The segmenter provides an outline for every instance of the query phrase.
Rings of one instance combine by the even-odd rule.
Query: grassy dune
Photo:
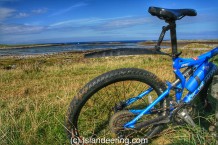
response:
[[[25,58],[4,58],[0,59],[0,112],[0,144],[12,144],[16,145],[29,144],[69,144],[69,142],[66,138],[64,130],[64,126],[65,114],[69,104],[76,92],[85,84],[93,78],[107,71],[119,68],[128,67],[134,67],[148,70],[154,73],[163,80],[173,80],[174,76],[172,72],[171,59],[166,56],[145,55],[141,56],[116,57],[104,58],[84,59],[82,54],[67,53],[43,57]],[[156,138],[153,142],[153,144],[201,144],[208,144],[209,141],[213,140],[210,134],[199,129],[192,129],[186,126],[175,127],[169,126],[170,127],[161,134],[164,136]],[[198,51],[198,50],[185,49],[182,57],[193,57],[205,51],[205,50]],[[213,122],[214,115],[210,115],[206,118],[209,122]]]

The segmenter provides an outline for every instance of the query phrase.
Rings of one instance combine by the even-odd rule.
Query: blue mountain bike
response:
[[[152,137],[160,132],[167,123],[174,122],[180,122],[187,123],[192,126],[195,126],[195,124],[190,114],[191,114],[193,110],[191,105],[194,99],[198,97],[207,90],[207,86],[210,84],[213,77],[218,71],[218,67],[211,62],[210,59],[218,54],[218,47],[195,58],[180,58],[181,52],[177,52],[176,20],[180,20],[185,16],[196,16],[197,14],[195,10],[191,9],[169,9],[154,7],[150,7],[148,11],[152,15],[164,20],[168,25],[163,27],[160,36],[154,49],[145,50],[146,54],[148,52],[156,54],[164,54],[172,57],[173,65],[173,71],[176,76],[176,81],[163,83],[156,75],[148,71],[134,68],[124,68],[111,71],[101,75],[86,84],[73,99],[68,109],[66,123],[67,135],[71,140],[76,139],[81,143],[84,138],[99,138],[103,137],[112,138],[112,137],[127,138]],[[162,51],[160,46],[165,34],[167,30],[170,30],[172,53],[168,54]]]

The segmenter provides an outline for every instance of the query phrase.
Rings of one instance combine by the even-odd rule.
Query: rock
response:
[[[8,65],[3,68],[7,70],[15,69],[16,67],[16,65]]]
[[[214,98],[218,100],[218,75],[214,76],[211,88],[211,94],[213,97]]]
[[[215,115],[216,121],[216,125],[213,129],[213,127],[210,127],[211,130],[213,130],[216,138],[216,144],[218,144],[218,75],[215,75],[213,79],[213,80],[211,88],[211,96],[216,99],[216,106]]]

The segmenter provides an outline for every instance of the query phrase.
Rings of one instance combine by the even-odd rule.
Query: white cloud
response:
[[[45,8],[41,8],[39,9],[35,9],[31,11],[27,12],[20,12],[15,15],[15,18],[23,18],[31,16],[35,14],[37,15],[42,14],[47,12],[47,9]]]
[[[47,8],[42,8],[38,9],[32,10],[32,13],[37,14],[42,14],[47,12]]]
[[[26,25],[10,24],[0,24],[0,33],[7,34],[28,34],[37,33],[41,32],[46,29],[45,27],[41,26],[34,26]]]
[[[58,22],[50,25],[50,27],[61,27],[72,26],[70,27],[79,26],[92,26],[98,24],[100,24],[108,22],[115,20],[123,19],[127,18],[131,18],[133,16],[123,16],[123,17],[107,18],[90,18],[78,19],[74,19],[63,21]]]
[[[133,26],[137,25],[141,25],[144,24],[149,21],[149,20],[143,17],[130,17],[132,18],[127,18],[117,19],[110,21],[106,22],[100,26],[98,27],[97,28],[97,29],[102,30],[113,29],[124,28]]]
[[[70,20],[58,22],[50,25],[50,27],[60,27],[73,26],[71,27],[75,26],[78,26],[87,25],[95,23],[100,23],[98,22],[102,20],[98,18],[83,18],[85,19],[80,19]]]
[[[2,21],[8,18],[21,18],[30,17],[30,16],[42,14],[47,12],[47,8],[33,9],[35,10],[29,11],[18,11],[14,9],[4,7],[0,7],[0,21]]]
[[[82,7],[87,5],[87,3],[81,2],[76,4],[75,4],[67,8],[65,8],[52,14],[51,16],[54,16],[63,14],[68,12],[76,8]]]
[[[100,31],[108,31],[116,29],[120,29],[124,28],[131,27],[139,25],[143,25],[152,20],[150,19],[138,16],[122,16],[124,17],[106,18],[94,18],[76,19],[71,20],[56,22],[58,23],[54,23],[49,26],[49,29],[60,28],[73,28],[90,29]]]
[[[14,17],[19,18],[24,18],[29,16],[31,15],[24,12],[20,12]]]
[[[13,15],[15,11],[16,10],[8,8],[0,7],[0,20],[3,20],[12,16],[13,16]]]

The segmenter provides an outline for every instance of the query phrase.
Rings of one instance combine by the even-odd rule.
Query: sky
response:
[[[133,40],[156,40],[159,36],[162,26],[168,25],[164,21],[150,15],[148,11],[149,6],[153,6],[173,9],[182,8],[191,8],[196,10],[198,14],[196,17],[185,17],[181,20],[177,21],[177,39],[218,39],[218,0],[145,0],[0,0],[0,44],[18,44],[41,43],[57,43],[76,42],[99,41],[110,41]],[[167,33],[165,39],[169,39],[169,33]]]

